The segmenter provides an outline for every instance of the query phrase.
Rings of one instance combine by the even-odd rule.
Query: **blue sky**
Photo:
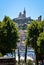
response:
[[[0,20],[2,20],[5,15],[6,15],[13,19],[14,18],[18,17],[20,10],[22,13],[25,7],[26,10],[26,16],[29,17],[29,16],[33,19],[37,19],[39,15],[42,15],[43,20],[44,18],[44,0],[0,0]]]

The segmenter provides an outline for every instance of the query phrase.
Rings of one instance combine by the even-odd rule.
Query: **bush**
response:
[[[0,53],[0,57],[2,57],[2,53]]]
[[[33,65],[33,62],[30,60],[28,60],[27,63],[29,65]]]

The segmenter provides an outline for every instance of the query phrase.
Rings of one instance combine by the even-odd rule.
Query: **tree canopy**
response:
[[[6,54],[7,52],[11,52],[13,48],[14,49],[15,49],[17,44],[16,44],[18,40],[18,29],[13,21],[7,16],[6,15],[1,23],[0,21],[0,51],[2,54]]]
[[[36,42],[37,44],[37,38],[38,38],[40,33],[43,32],[43,27],[42,22],[34,21],[33,21],[28,25],[27,30],[27,37],[26,41],[27,39],[27,44],[30,45],[30,43],[32,47],[35,48],[35,46],[37,46]]]
[[[38,44],[40,44],[43,43],[43,40],[40,42],[40,40],[38,40],[39,39],[38,37],[39,37],[40,33],[42,33],[44,31],[44,21],[38,22],[38,21],[33,21],[28,25],[28,27],[27,27],[27,38],[26,38],[26,45],[30,45],[35,50],[35,54],[36,54],[36,60],[37,62],[36,63],[38,65],[38,60],[39,58],[38,58],[38,54],[40,51],[39,52],[40,48],[39,48]],[[42,45],[40,45],[41,46],[41,49],[44,49],[44,45],[42,44]],[[41,34],[42,36],[41,37],[42,37],[42,39],[44,39],[44,37],[42,37],[42,36],[44,36],[43,34]],[[37,43],[37,40],[38,40],[38,43]],[[42,45],[43,45],[43,48],[42,48]],[[43,52],[44,52],[44,51]]]
[[[44,32],[40,33],[40,34],[37,41],[37,45],[38,45],[40,49],[40,53],[43,53],[44,54],[43,50],[44,52]]]

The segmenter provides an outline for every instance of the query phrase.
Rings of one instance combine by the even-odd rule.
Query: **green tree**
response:
[[[30,45],[35,51],[36,57],[36,64],[38,65],[38,56],[37,58],[38,54],[38,51],[37,40],[39,36],[40,33],[44,31],[43,30],[42,22],[34,21],[32,21],[28,26],[27,30],[27,34],[26,45]]]
[[[17,44],[18,38],[18,29],[15,24],[9,17],[5,16],[2,22],[0,23],[2,23],[0,27],[1,27],[0,34],[0,50],[2,54],[5,54],[9,52],[12,52],[12,49],[15,49],[17,45],[16,42]]]
[[[42,60],[44,59],[43,57],[44,55],[44,32],[42,32],[41,34],[40,32],[37,42],[38,47],[39,45],[39,54],[40,54],[42,58],[39,59]]]

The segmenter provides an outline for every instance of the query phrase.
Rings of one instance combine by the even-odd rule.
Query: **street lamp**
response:
[[[12,49],[13,53],[13,57],[15,57],[15,49]]]
[[[18,64],[20,64],[20,48],[18,47],[20,47],[19,43],[17,43],[18,55]]]

